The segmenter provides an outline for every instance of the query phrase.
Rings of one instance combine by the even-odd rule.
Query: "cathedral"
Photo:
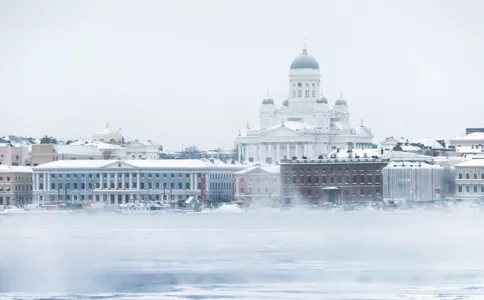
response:
[[[318,61],[304,49],[301,54],[292,61],[289,72],[289,90],[288,99],[284,100],[281,107],[277,107],[273,99],[268,97],[260,103],[260,127],[252,127],[248,126],[244,132],[240,132],[236,140],[239,161],[266,163],[274,163],[286,158],[298,157],[297,158],[317,159],[336,149],[363,149],[372,147],[373,135],[370,130],[362,125],[355,127],[350,126],[348,103],[340,96],[331,106],[325,97],[321,94],[320,69]]]

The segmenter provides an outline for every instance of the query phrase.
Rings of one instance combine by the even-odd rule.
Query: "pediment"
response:
[[[360,137],[365,137],[372,138],[373,136],[371,132],[365,127],[360,127],[360,128],[357,134]]]
[[[295,130],[282,126],[279,127],[271,129],[269,129],[261,133],[261,136],[272,137],[296,137],[303,136],[304,134]]]
[[[136,167],[128,163],[121,161],[114,161],[101,167],[101,169],[136,169]]]

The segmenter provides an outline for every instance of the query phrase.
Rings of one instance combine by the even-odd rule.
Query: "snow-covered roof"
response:
[[[432,157],[424,155],[409,152],[395,151],[391,150],[393,151],[387,151],[384,155],[384,157],[392,161],[432,161]]]
[[[96,143],[91,143],[90,145],[94,146],[101,150],[116,149],[125,149],[124,147],[117,145],[103,142],[100,142]]]
[[[354,159],[357,155],[361,158],[365,158],[365,153],[367,157],[371,158],[372,156],[376,156],[381,157],[381,150],[379,149],[363,149],[365,150],[359,149],[352,149],[351,151],[351,155]],[[349,158],[350,156],[350,152],[349,154],[348,149],[340,149],[338,153],[338,150],[334,150],[327,155],[328,158],[334,157],[339,158]]]
[[[314,130],[314,126],[309,124],[303,123],[301,122],[289,121],[282,124],[278,124],[267,128],[265,131],[268,131],[276,129],[281,127],[285,127],[296,131],[301,131],[301,132]]]
[[[56,153],[64,154],[77,155],[85,155],[102,156],[102,154],[98,148],[93,146],[89,146],[83,145],[84,146],[76,145],[53,145],[54,149]]]
[[[277,174],[281,173],[280,172],[280,166],[278,165],[256,165],[249,167],[235,173],[236,174],[243,175],[241,174],[246,174],[254,170],[259,169],[264,171],[268,173]]]
[[[417,141],[417,143],[419,143],[425,146],[426,147],[430,147],[434,150],[441,150],[445,149],[440,143],[435,140],[428,138],[422,138]]]
[[[404,169],[415,168],[419,168],[436,169],[440,169],[443,167],[439,165],[433,165],[426,162],[415,162],[401,161],[399,162],[391,162],[383,169],[389,169],[389,168],[393,169],[398,168]]]
[[[482,132],[474,132],[464,136],[456,137],[452,138],[451,140],[454,142],[463,141],[480,140],[484,140],[484,133]]]
[[[455,165],[455,167],[484,167],[484,159],[472,159],[465,162],[460,163]]]
[[[181,160],[175,159],[168,159],[166,160],[60,160],[40,165],[34,168],[34,170],[59,169],[96,169],[110,166],[111,164],[115,169],[119,163],[126,164],[135,168],[150,169],[206,169],[215,168],[235,170],[239,170],[247,166],[235,164],[229,164],[218,162],[213,163],[209,161],[190,159]]]
[[[0,172],[3,173],[32,173],[32,169],[31,167],[23,166],[14,166],[0,165]]]
[[[461,153],[480,153],[484,152],[484,149],[478,147],[466,146],[457,146],[456,148],[455,146],[456,152]]]
[[[443,156],[438,156],[433,158],[434,163],[443,166],[453,166],[460,163],[470,160],[470,159],[465,157],[451,156],[447,157]]]

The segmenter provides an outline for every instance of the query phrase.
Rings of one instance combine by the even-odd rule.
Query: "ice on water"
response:
[[[299,299],[453,299],[457,298],[480,299],[484,293],[484,236],[481,232],[484,225],[482,213],[468,211],[448,213],[434,212],[396,213],[374,212],[308,212],[300,211],[248,213],[229,213],[232,209],[226,208],[224,213],[212,213],[177,215],[118,215],[114,214],[28,215],[0,215],[0,299]]]

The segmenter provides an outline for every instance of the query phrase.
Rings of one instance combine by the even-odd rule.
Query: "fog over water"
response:
[[[477,212],[301,212],[289,211],[237,214],[134,215],[98,214],[18,215],[0,215],[0,299],[299,299],[455,299],[461,296],[466,299],[479,299],[484,292],[484,215]]]

